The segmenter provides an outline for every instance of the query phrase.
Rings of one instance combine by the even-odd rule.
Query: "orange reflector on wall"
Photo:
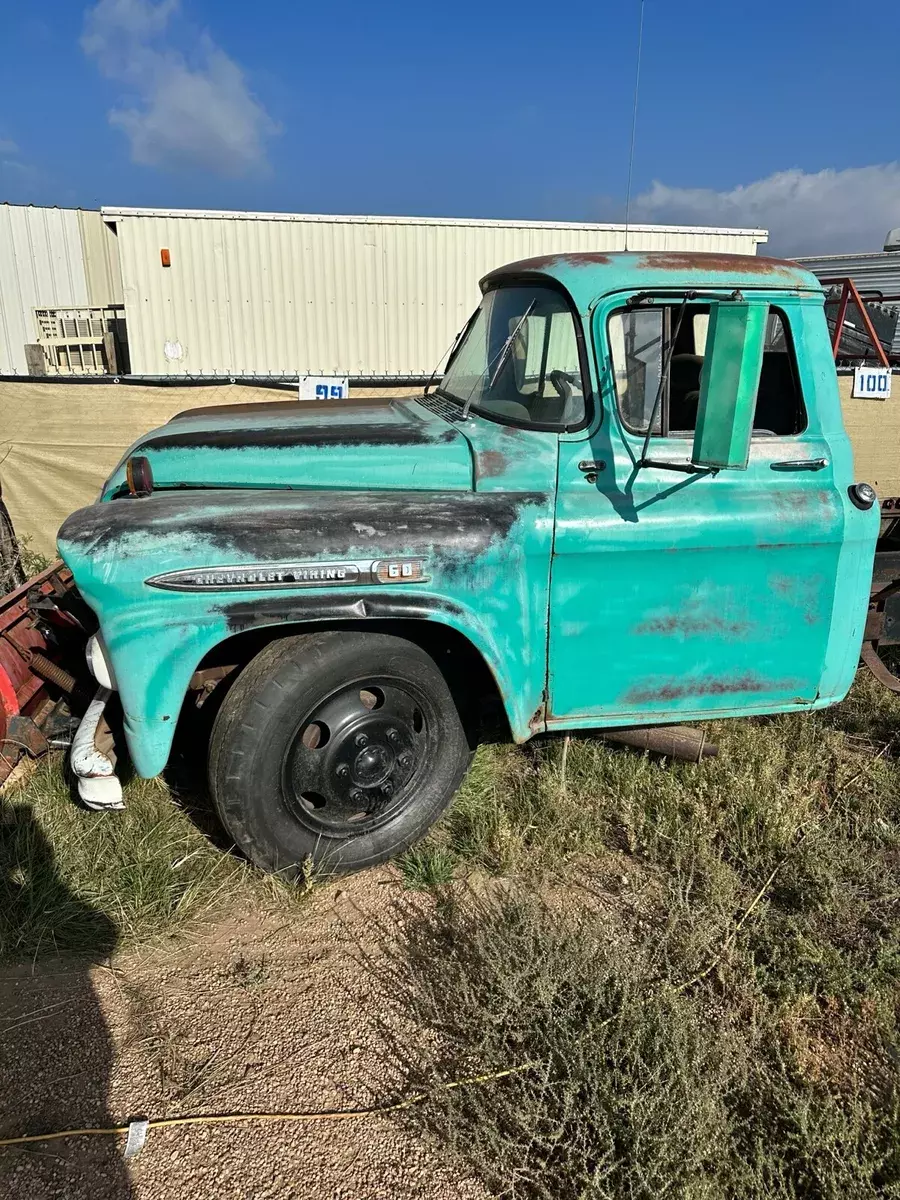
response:
[[[161,248],[160,253],[161,262],[163,267],[170,267],[171,261],[170,250],[167,248]]]

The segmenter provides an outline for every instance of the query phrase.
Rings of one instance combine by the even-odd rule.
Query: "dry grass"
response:
[[[393,923],[373,964],[395,1006],[384,1022],[389,1072],[402,1071],[411,1088],[436,1087],[433,1100],[397,1114],[497,1195],[542,1200],[766,1200],[900,1198],[900,756],[894,752],[900,701],[863,676],[846,703],[827,713],[717,724],[720,758],[696,767],[612,749],[596,738],[571,741],[564,776],[560,742],[482,749],[455,805],[432,835],[401,863],[407,884],[434,895],[411,903],[400,938]],[[0,912],[0,953],[12,960],[71,950],[97,954],[166,937],[224,910],[302,903],[302,892],[264,879],[208,838],[159,781],[130,783],[125,813],[95,816],[73,806],[58,762],[48,762],[3,798],[0,867],[6,890]],[[158,1012],[140,1022],[172,1096],[202,1096],[230,1065],[179,1042]],[[435,1084],[526,1063],[530,1069],[484,1086],[439,1091]],[[250,1006],[266,975],[264,961],[240,967]]]
[[[24,783],[8,787],[0,800],[0,875],[4,893],[0,911],[0,960],[13,961],[66,952],[106,955],[116,948],[161,940],[195,920],[213,916],[226,908],[302,904],[302,892],[260,875],[239,858],[213,844],[187,811],[177,805],[162,780],[134,780],[125,786],[126,811],[102,814],[88,812],[73,803],[59,756],[42,762]]]
[[[393,1038],[393,1055],[420,1087],[528,1061],[533,1069],[482,1089],[437,1092],[432,1104],[408,1110],[403,1118],[435,1137],[497,1195],[559,1200],[671,1197],[697,1199],[900,1197],[900,1038],[900,761],[893,754],[900,702],[863,676],[846,703],[830,713],[718,724],[721,757],[699,767],[609,749],[598,739],[571,742],[563,781],[559,742],[528,751],[494,747],[482,753],[457,806],[418,852],[417,873],[424,877],[429,853],[452,865],[458,885],[440,889],[430,910],[410,909],[405,943],[390,956],[386,982],[406,1029],[429,1030],[427,1038]],[[485,871],[516,881],[499,889],[484,884]]]

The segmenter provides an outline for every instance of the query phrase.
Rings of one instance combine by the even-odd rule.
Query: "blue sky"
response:
[[[101,204],[577,220],[621,220],[626,182],[639,0],[430,4],[294,3],[287,0],[99,0],[46,0],[35,6],[0,0],[0,201],[92,207]],[[643,62],[634,176],[633,219],[657,223],[760,225],[772,229],[771,250],[789,254],[879,249],[888,227],[900,226],[900,101],[889,35],[896,25],[896,0],[871,0],[859,11],[866,37],[852,37],[850,8],[830,0],[784,0],[777,6],[739,0],[646,0]],[[854,98],[847,89],[856,79],[867,89]]]

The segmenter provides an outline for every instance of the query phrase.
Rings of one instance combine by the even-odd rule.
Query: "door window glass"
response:
[[[613,314],[609,323],[609,335],[616,390],[621,415],[627,427],[637,432],[646,432],[658,391],[662,362],[663,328],[663,309],[634,309]],[[660,415],[653,426],[657,433],[660,428]]]
[[[574,318],[562,294],[551,288],[516,286],[488,291],[451,361],[438,390],[447,397],[484,414],[538,427],[576,427],[584,423],[585,403]]]
[[[669,375],[661,395],[652,435],[690,436],[695,431],[709,318],[709,306],[687,305],[679,326],[678,317],[679,305],[621,310],[610,315],[607,329],[618,407],[624,425],[633,433],[646,434],[657,396],[665,357],[674,337]],[[754,421],[754,435],[784,436],[802,432],[807,423],[794,352],[786,316],[773,308],[769,316]]]

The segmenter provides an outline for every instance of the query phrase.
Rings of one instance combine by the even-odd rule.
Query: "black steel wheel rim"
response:
[[[301,720],[285,757],[283,772],[284,795],[294,816],[305,826],[324,836],[340,837],[357,836],[381,826],[401,811],[419,786],[432,748],[437,717],[427,696],[408,681],[385,677],[369,677],[343,685],[318,702]]]

